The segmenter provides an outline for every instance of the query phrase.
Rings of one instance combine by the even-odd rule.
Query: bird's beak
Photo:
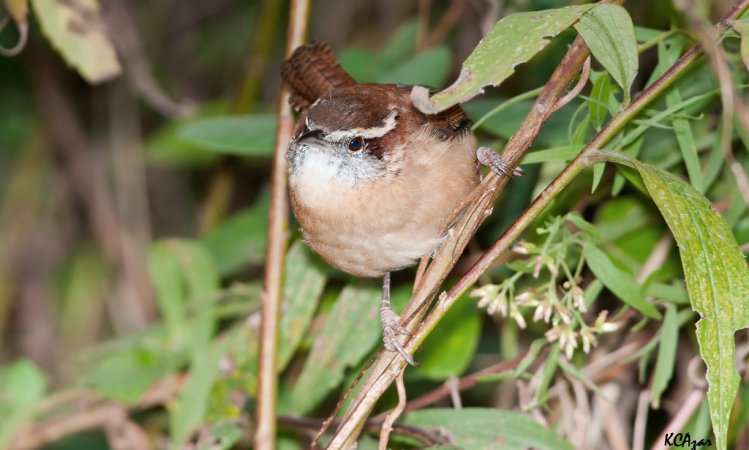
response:
[[[321,143],[323,142],[322,137],[322,132],[319,130],[310,130],[304,132],[295,138],[294,141],[295,144],[305,143],[308,144]]]

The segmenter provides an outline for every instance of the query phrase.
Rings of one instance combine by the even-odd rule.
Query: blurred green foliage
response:
[[[264,9],[272,2],[191,2],[181,8],[145,3],[126,7],[136,26],[123,29],[139,38],[141,55],[116,49],[126,75],[106,84],[88,87],[53,50],[80,50],[39,31],[49,17],[31,16],[29,43],[22,56],[0,60],[0,446],[16,445],[29,426],[43,425],[103,405],[118,405],[152,444],[168,442],[175,448],[250,448],[256,384],[262,269],[264,268],[269,203],[268,174],[274,145],[274,117],[283,26],[270,37],[256,35]],[[426,408],[407,414],[401,423],[433,432],[445,429],[457,448],[575,448],[580,430],[568,408],[583,414],[579,396],[589,396],[588,415],[605,413],[598,401],[615,390],[612,400],[628,425],[635,420],[635,401],[646,393],[652,406],[648,416],[647,446],[657,440],[669,417],[658,408],[682,404],[682,393],[695,388],[685,366],[699,355],[724,364],[736,330],[746,325],[743,312],[724,302],[727,286],[745,286],[735,239],[746,255],[749,242],[749,217],[735,168],[749,172],[746,131],[721,115],[720,88],[708,64],[698,65],[624,127],[605,148],[641,161],[634,169],[602,163],[577,178],[527,231],[515,251],[482,278],[483,300],[463,296],[415,355],[421,366],[407,369],[406,381],[410,399],[491,367],[509,358],[526,356],[509,370],[485,373],[460,395],[465,409]],[[578,24],[584,36],[609,34],[594,51],[594,65],[584,92],[560,110],[544,126],[523,163],[528,175],[513,179],[447,285],[448,287],[625,104],[667,70],[695,42],[684,17],[668,0],[633,4]],[[285,269],[281,346],[279,350],[279,409],[284,418],[278,448],[306,448],[310,438],[292,420],[298,416],[326,417],[380,344],[378,283],[355,279],[331,268],[304,246],[292,221]],[[496,11],[470,4],[445,38],[428,49],[419,44],[423,34],[416,4],[400,13],[375,1],[349,8],[336,1],[347,36],[333,42],[342,65],[359,81],[429,86],[439,90],[454,78]],[[543,52],[516,68],[513,60],[498,60],[495,66],[512,65],[510,74],[500,87],[464,104],[480,143],[501,149],[533,105],[534,90],[545,82],[575,33],[561,29]],[[731,414],[732,396],[727,381],[715,388],[725,405],[712,419],[705,399],[686,428],[697,438],[710,438],[711,420],[721,417],[729,446],[749,442],[749,395],[745,380],[738,388],[738,400]],[[160,94],[194,100],[189,115],[165,116],[143,91],[143,73],[132,75],[143,61]],[[741,25],[722,41],[734,84],[743,94],[748,83],[741,48],[746,48]],[[81,432],[48,444],[47,449],[109,448],[100,432]],[[76,160],[70,143],[55,133],[49,118],[61,112],[74,118],[68,133],[82,136],[84,158]],[[708,316],[722,346],[699,349],[693,323]],[[502,13],[560,7],[567,2],[551,1],[498,1]],[[413,269],[395,275],[393,301],[397,311],[410,297]],[[237,115],[239,86],[253,77],[261,88],[252,99],[251,114]],[[41,97],[44,70],[74,101]],[[394,431],[390,446],[403,449],[424,446]],[[721,132],[731,126],[729,137],[737,167],[727,164]],[[323,18],[313,18],[312,33],[336,39]],[[0,30],[0,44],[11,48],[19,33],[11,26]],[[435,3],[428,21],[434,29],[449,6]],[[101,178],[102,192],[91,192],[81,173]],[[259,62],[251,53],[264,41],[270,58]],[[715,220],[707,225],[673,225],[691,213],[692,221]],[[378,404],[378,413],[397,401],[391,393]],[[693,190],[665,177],[662,170],[688,181]],[[736,332],[736,348],[746,348],[746,331]],[[682,206],[653,192],[691,199]],[[722,280],[721,264],[735,270],[733,280]],[[720,378],[735,378],[731,357]],[[595,370],[603,359],[619,376]],[[359,448],[377,448],[372,438],[363,435]],[[542,415],[551,426],[540,426],[529,413]],[[102,212],[101,201],[110,205],[115,219]],[[93,170],[81,172],[81,160]]]

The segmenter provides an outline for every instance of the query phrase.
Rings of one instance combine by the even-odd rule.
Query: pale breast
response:
[[[332,265],[357,276],[373,277],[412,265],[422,257],[434,251],[442,239],[441,230],[449,215],[478,182],[475,139],[468,133],[454,140],[437,142],[426,129],[412,136],[394,169],[373,180],[357,182],[343,178],[323,155],[315,155],[289,175],[292,205],[307,244]]]

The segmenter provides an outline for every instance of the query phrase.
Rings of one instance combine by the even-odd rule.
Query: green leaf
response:
[[[678,304],[684,304],[689,303],[688,293],[682,285],[670,285],[662,283],[654,282],[649,284],[645,292],[647,296],[652,296]]]
[[[446,432],[451,438],[451,443],[465,450],[510,450],[531,448],[541,450],[572,450],[573,446],[553,431],[544,427],[531,418],[515,412],[486,408],[466,408],[458,410],[443,408],[433,408],[408,413],[402,422],[403,424],[430,429],[442,435]]]
[[[210,444],[203,444],[198,447],[199,450],[229,450],[237,444],[245,434],[244,429],[241,424],[231,421],[222,421],[213,426],[208,433],[210,437]]]
[[[462,374],[467,368],[474,356],[478,343],[481,331],[481,316],[475,302],[470,301],[466,296],[458,301],[442,320],[441,325],[432,332],[425,342],[418,356],[420,365],[417,369],[418,373],[426,378],[436,380],[444,380],[450,377]]]
[[[207,410],[208,402],[213,384],[219,374],[220,360],[228,350],[229,344],[227,340],[219,340],[212,347],[203,349],[195,353],[190,366],[190,371],[183,387],[180,391],[179,396],[170,409],[170,438],[173,445],[178,446],[184,443],[194,429],[200,425]]]
[[[609,98],[613,95],[614,89],[613,85],[610,80],[610,76],[606,73],[602,73],[593,84],[588,102],[588,109],[591,120],[595,129],[599,131],[604,124],[607,117]]]
[[[96,0],[31,0],[32,7],[41,25],[42,30],[54,48],[62,55],[66,62],[76,69],[91,84],[108,80],[120,74],[121,68],[114,48],[102,26],[103,20],[100,16],[99,4]]]
[[[659,350],[656,362],[654,377],[651,388],[652,396],[651,406],[656,409],[660,407],[660,399],[668,384],[673,375],[675,366],[679,327],[676,310],[673,305],[668,305],[661,328]]]
[[[749,21],[745,20],[732,21],[731,25],[736,32],[740,35],[740,52],[741,58],[748,70],[749,68]]]
[[[576,157],[584,147],[584,145],[574,144],[530,152],[525,155],[521,162],[523,164],[531,164],[555,161],[570,161]]]
[[[733,403],[738,389],[739,379],[734,360],[735,347],[734,336],[735,331],[749,327],[749,268],[730,229],[725,222],[713,209],[709,201],[696,190],[673,175],[620,154],[606,152],[608,160],[636,168],[673,234],[678,245],[688,291],[693,310],[700,315],[696,333],[701,355],[706,364],[709,389],[707,393],[717,449],[725,449],[727,444],[727,431]]]
[[[410,53],[414,50],[418,34],[419,25],[417,20],[409,20],[399,26],[385,45],[378,52],[377,56],[385,65],[390,66],[395,63],[402,60]]]
[[[525,116],[532,107],[532,102],[527,100],[521,100],[500,98],[495,100],[478,99],[462,105],[469,117],[475,120],[474,129],[479,129],[498,137],[505,139],[509,139],[517,129]]]
[[[580,5],[542,11],[515,13],[501,19],[483,39],[464,62],[459,77],[451,86],[429,98],[424,89],[414,100],[415,105],[424,113],[433,114],[444,110],[453,105],[464,102],[483,92],[484,87],[497,85],[510,76],[516,66],[527,61],[548,45],[550,37],[555,36],[573,24],[583,14],[591,9],[594,5]]]
[[[384,72],[383,68],[383,64],[379,59],[377,55],[370,51],[364,49],[354,48],[347,48],[342,50],[336,55],[342,68],[352,76],[356,80],[363,83],[373,81]]]
[[[620,149],[621,152],[635,158],[639,155],[644,140],[644,136],[641,136]],[[612,196],[618,196],[624,186],[625,179],[628,179],[624,169],[616,172],[615,178],[612,187]]]
[[[384,73],[376,79],[378,83],[396,83],[408,85],[418,85],[436,87],[442,86],[444,83],[449,71],[451,62],[451,54],[447,47],[438,47],[416,54],[411,58]]]
[[[658,310],[643,297],[640,291],[639,285],[632,275],[622,270],[615,265],[604,252],[594,245],[590,244],[586,244],[584,248],[586,261],[588,266],[593,273],[610,291],[627,304],[648,317],[656,319],[660,319],[661,315]]]
[[[227,218],[215,228],[204,236],[202,241],[210,253],[215,262],[218,271],[223,275],[233,274],[249,265],[258,265],[264,263],[267,238],[268,208],[270,197],[268,191],[262,193],[257,201],[251,208],[238,212]]]
[[[700,192],[704,192],[704,185],[699,157],[698,157],[696,145],[689,120],[675,114],[672,120],[673,128],[692,185]],[[677,60],[681,52],[681,45],[674,44],[667,48],[664,42],[658,43],[659,67],[662,61],[665,67],[671,67]],[[679,104],[683,101],[679,86],[674,86],[665,94],[666,106],[671,108]]]
[[[61,345],[75,351],[85,344],[85,331],[87,326],[101,319],[105,305],[103,301],[109,294],[111,275],[111,268],[104,257],[96,247],[90,244],[79,245],[70,260],[64,265],[64,270],[60,285],[60,296],[57,308],[58,320],[58,339]]]
[[[591,193],[595,192],[602,181],[605,170],[605,164],[598,164],[593,167],[593,179],[591,185]]]
[[[47,388],[47,381],[43,372],[32,362],[26,359],[20,359],[0,371],[0,446],[4,447],[7,442],[15,432],[31,421],[34,406],[43,399]]]
[[[345,286],[327,317],[325,324],[306,361],[300,377],[292,390],[292,406],[295,411],[303,413],[307,412],[323,400],[328,393],[339,385],[343,379],[345,369],[356,364],[371,351],[378,342],[381,335],[379,316],[381,293],[380,289],[349,286]]]
[[[274,115],[268,114],[258,114],[254,115],[214,117],[190,121],[183,125],[179,131],[179,136],[184,140],[205,150],[221,153],[245,156],[264,157],[269,156],[274,152],[276,120]]]
[[[539,338],[532,341],[530,345],[527,353],[523,359],[519,362],[514,372],[513,373],[513,377],[516,378],[520,377],[531,365],[536,359],[540,353],[542,349],[546,347],[550,343],[544,338]]]
[[[150,349],[136,347],[125,351],[117,351],[106,355],[85,375],[84,382],[87,386],[91,386],[104,396],[128,404],[135,404],[144,392],[154,383],[176,367],[170,357],[165,357]]]
[[[213,331],[214,319],[210,302],[211,296],[217,293],[219,285],[219,277],[210,254],[200,242],[176,239],[170,239],[154,243],[149,258],[149,271],[155,289],[160,310],[170,334],[175,337],[189,335],[194,345],[199,347],[208,343]],[[200,306],[199,321],[188,324],[188,308]]]
[[[583,38],[590,49],[592,54],[611,75],[624,92],[624,103],[629,104],[631,87],[638,70],[638,59],[637,44],[631,19],[626,10],[621,6],[609,4],[602,4],[582,15],[575,27]]]
[[[548,355],[543,364],[544,364],[541,380],[531,402],[532,408],[546,402],[549,388],[555,374],[559,365],[561,351],[561,347],[557,341],[551,347]]]
[[[297,241],[290,248],[286,255],[284,281],[284,308],[280,323],[280,329],[281,337],[277,363],[279,371],[283,370],[301,341],[311,321],[322,294],[326,279],[326,272],[316,264],[311,253],[301,241]]]
[[[216,101],[202,104],[189,118],[179,118],[171,120],[149,135],[144,143],[148,163],[163,166],[190,167],[197,166],[203,168],[209,166],[220,158],[219,154],[205,151],[202,145],[198,145],[187,142],[178,135],[182,127],[198,119],[202,119],[225,114],[229,107],[225,103]]]

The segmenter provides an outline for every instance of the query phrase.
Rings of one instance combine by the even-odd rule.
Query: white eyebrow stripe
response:
[[[356,128],[348,130],[340,130],[329,133],[326,138],[331,141],[340,141],[348,138],[359,137],[366,139],[380,138],[395,128],[397,123],[396,118],[398,114],[398,110],[392,109],[381,125],[382,126],[370,128]]]

